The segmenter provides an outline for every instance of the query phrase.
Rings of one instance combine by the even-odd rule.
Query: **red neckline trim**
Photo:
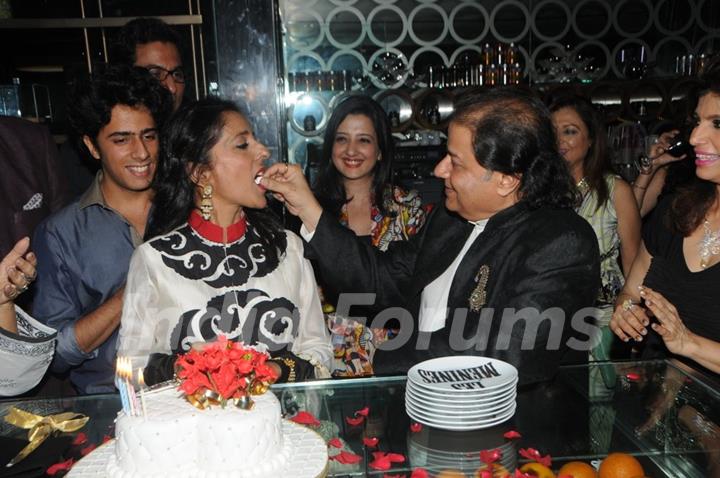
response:
[[[219,243],[223,243],[223,229],[222,227],[204,219],[196,210],[192,210],[188,222],[192,229],[196,231],[200,236],[208,240]],[[246,231],[247,225],[244,215],[238,222],[227,227],[227,242],[234,242],[243,237]]]

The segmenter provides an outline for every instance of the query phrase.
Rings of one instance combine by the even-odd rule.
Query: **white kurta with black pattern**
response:
[[[254,228],[249,223],[244,236],[226,245],[208,240],[186,223],[170,233],[153,239],[138,247],[131,260],[125,292],[117,355],[130,357],[134,370],[147,364],[149,355],[155,353],[174,354],[187,352],[194,343],[213,341],[220,334],[247,344],[264,343],[270,352],[286,349],[314,364],[317,372],[330,365],[332,353],[311,264],[303,256],[303,246],[299,236],[285,230],[286,249],[275,263],[265,256]]]
[[[44,376],[53,357],[56,339],[56,331],[34,319],[15,305],[17,324],[17,333],[12,333],[0,327],[0,396],[11,396],[24,393],[36,386]]]

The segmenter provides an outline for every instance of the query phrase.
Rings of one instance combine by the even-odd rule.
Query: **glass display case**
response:
[[[482,430],[455,432],[425,426],[416,427],[404,410],[406,377],[386,377],[308,382],[273,386],[286,419],[303,410],[317,417],[321,425],[312,427],[327,441],[338,438],[328,449],[331,456],[344,450],[362,457],[358,464],[344,464],[331,459],[328,477],[408,475],[413,469],[424,468],[433,476],[453,470],[456,476],[472,476],[482,465],[480,451],[498,449],[503,454],[499,462],[511,471],[529,461],[519,453],[521,449],[533,448],[552,458],[552,468],[556,471],[566,462],[579,461],[597,464],[611,452],[623,452],[637,457],[648,478],[696,478],[712,476],[718,471],[720,447],[720,387],[714,379],[700,374],[677,362],[650,361],[563,366],[553,384],[518,389],[516,414],[502,425]],[[89,441],[81,446],[72,444],[73,434],[52,438],[25,461],[25,466],[39,468],[41,477],[47,465],[70,458],[78,458],[82,447],[101,443],[104,437],[112,436],[114,416],[122,406],[116,394],[51,400],[7,400],[0,402],[0,417],[12,406],[41,415],[71,411],[88,415],[90,420],[83,430]],[[0,421],[0,433],[6,461],[26,443],[27,432]],[[605,376],[613,377],[614,384],[602,398],[588,398],[588,376],[599,369]],[[405,460],[394,464],[390,470],[376,470],[370,465],[375,451],[399,453]],[[365,407],[369,408],[368,418],[358,425],[351,420]],[[377,438],[377,445],[366,445],[364,438]],[[507,431],[519,432],[519,438],[507,438]]]

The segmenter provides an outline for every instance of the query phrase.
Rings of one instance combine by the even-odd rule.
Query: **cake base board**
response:
[[[282,427],[283,439],[291,442],[291,453],[284,467],[273,471],[272,476],[291,476],[299,478],[322,478],[326,476],[328,459],[327,446],[321,436],[314,431],[306,427],[287,420],[282,420]],[[108,462],[114,454],[114,439],[113,439],[94,450],[75,464],[66,477],[71,478],[93,478],[106,476],[106,469]]]

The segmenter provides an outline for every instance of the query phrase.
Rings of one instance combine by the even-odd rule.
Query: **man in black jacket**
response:
[[[298,167],[278,164],[268,169],[261,183],[285,201],[287,208],[303,221],[308,253],[315,260],[324,279],[347,293],[375,293],[375,308],[405,303],[404,310],[385,310],[376,316],[372,325],[381,327],[387,318],[400,320],[400,334],[376,353],[374,367],[378,374],[401,373],[421,360],[448,355],[482,355],[503,359],[519,368],[521,385],[551,379],[560,363],[575,351],[577,360],[592,346],[592,307],[600,281],[597,241],[591,226],[572,210],[576,197],[570,174],[556,147],[550,115],[541,102],[530,93],[516,88],[498,88],[481,93],[467,95],[457,106],[448,131],[448,153],[435,168],[435,175],[445,180],[446,203],[434,209],[423,229],[409,241],[395,243],[383,254],[358,239],[322,210],[310,195]]]

